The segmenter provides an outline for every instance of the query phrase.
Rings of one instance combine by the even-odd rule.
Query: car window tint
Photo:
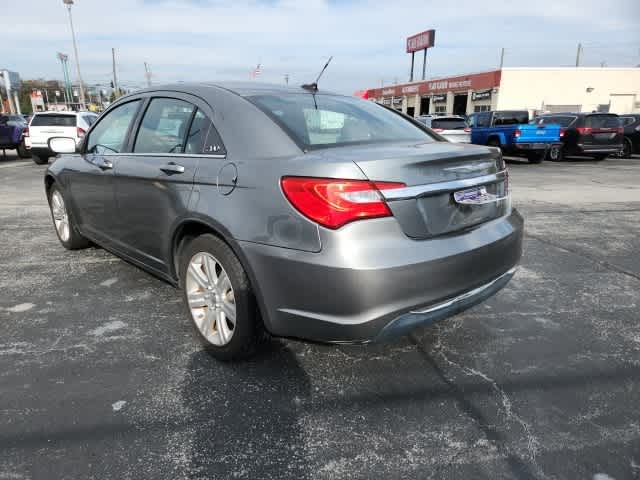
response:
[[[182,100],[165,98],[153,98],[150,103],[145,113],[138,132],[133,152],[140,153],[181,153],[185,150],[183,145],[195,106]]]
[[[495,112],[495,118],[494,125],[506,125],[525,124],[529,122],[528,116],[528,112]]]
[[[70,127],[76,127],[76,115],[60,114],[47,114],[45,115],[35,115],[31,121],[31,127],[47,126]]]
[[[467,128],[467,124],[463,119],[449,118],[444,118],[442,119],[434,119],[431,124],[431,128],[437,129],[452,130],[461,130]]]
[[[98,116],[92,115],[87,115],[83,116],[84,121],[90,126],[94,123],[97,117]]]
[[[436,140],[418,126],[399,115],[375,103],[345,96],[298,94],[282,94],[280,95],[259,95],[248,98],[272,118],[300,145],[307,149],[319,148],[359,143],[367,143],[412,140],[427,142]]]
[[[621,123],[622,121],[622,126],[627,126],[632,124],[636,121],[634,117],[620,117]]]
[[[541,117],[538,122],[540,124],[556,124],[562,127],[568,127],[577,118],[573,116],[555,116],[553,117]]]
[[[490,119],[490,113],[481,113],[477,115],[477,124],[476,126],[481,128],[484,127],[489,127]]]
[[[618,116],[614,115],[588,115],[585,119],[585,127],[598,128],[616,128],[620,126],[620,120]]]
[[[226,152],[219,135],[212,123],[209,119],[202,111],[198,110],[195,115],[188,134],[185,148],[185,152],[199,154],[205,153],[210,154],[225,154]]]
[[[106,153],[118,153],[123,150],[124,144],[131,122],[135,115],[140,101],[136,100],[119,106],[107,113],[96,125],[91,132],[87,141],[87,152],[103,154]]]

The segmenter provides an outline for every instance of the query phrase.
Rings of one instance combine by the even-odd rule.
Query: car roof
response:
[[[311,94],[311,92],[302,88],[302,86],[290,86],[266,83],[254,82],[212,82],[182,82],[156,86],[134,92],[132,95],[162,90],[169,91],[175,91],[187,93],[206,94],[206,90],[222,89],[240,96],[266,95],[281,94]],[[324,95],[348,96],[334,92],[319,89],[315,94]],[[358,98],[356,97],[347,96],[351,98]]]

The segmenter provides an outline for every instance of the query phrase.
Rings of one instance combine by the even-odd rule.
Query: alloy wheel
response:
[[[68,213],[62,195],[58,190],[55,190],[51,197],[51,208],[55,226],[58,235],[63,242],[67,242],[70,237],[70,229]]]
[[[194,255],[189,262],[185,283],[186,294],[190,312],[199,331],[209,342],[217,346],[223,346],[229,343],[233,337],[236,321],[236,308],[234,291],[228,275],[218,260],[212,255],[206,252],[201,252]]]

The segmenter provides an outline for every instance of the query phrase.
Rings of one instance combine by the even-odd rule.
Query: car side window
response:
[[[481,128],[484,127],[489,127],[490,117],[490,113],[486,112],[487,113],[479,113],[477,117],[477,124],[476,126]]]
[[[194,105],[182,100],[167,98],[153,98],[146,110],[138,131],[133,151],[137,153],[184,153],[184,144],[188,128],[195,109]]]
[[[141,100],[135,100],[119,106],[107,113],[95,126],[91,132],[87,141],[86,152],[101,154],[118,153],[123,150],[128,131],[139,106]]]
[[[185,153],[202,154],[225,154],[226,150],[217,131],[210,120],[201,110],[197,110],[188,133],[185,149]]]

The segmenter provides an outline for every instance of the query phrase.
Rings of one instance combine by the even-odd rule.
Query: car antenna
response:
[[[304,84],[303,83],[302,88],[311,92],[315,94],[318,90],[318,82],[321,77],[329,65],[333,57],[331,55],[328,60],[324,66],[314,82],[309,84]]]

